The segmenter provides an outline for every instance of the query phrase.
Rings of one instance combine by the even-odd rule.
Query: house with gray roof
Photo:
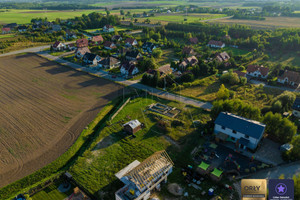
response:
[[[130,134],[134,134],[138,131],[141,130],[141,123],[136,119],[134,120],[132,120],[123,125],[124,130],[128,133]]]
[[[292,108],[293,112],[292,112],[294,116],[298,117],[299,119],[300,117],[300,98],[296,98],[292,106]]]
[[[265,129],[266,125],[262,123],[229,113],[225,112],[221,112],[215,121],[214,133],[215,133],[217,141],[222,141],[227,142],[227,141],[235,143],[238,148],[246,150],[247,149],[254,150],[256,149],[264,134]]]

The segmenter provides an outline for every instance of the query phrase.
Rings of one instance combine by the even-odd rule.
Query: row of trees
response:
[[[287,29],[265,30],[255,30],[248,26],[242,25],[232,25],[210,24],[199,23],[183,24],[170,23],[164,27],[168,31],[164,34],[170,34],[170,36],[175,36],[180,37],[184,36],[184,32],[189,32],[193,33],[199,40],[207,42],[211,39],[221,40],[224,35],[228,34],[232,37],[237,39],[233,41],[228,41],[228,44],[232,44],[240,46],[245,48],[252,49],[258,49],[262,51],[266,50],[273,51],[299,51],[300,47],[300,29]]]
[[[95,12],[94,12],[87,15],[84,14],[80,17],[74,17],[76,18],[72,20],[75,24],[73,28],[78,29],[88,29],[101,28],[108,24],[112,25],[116,25],[120,24],[120,20],[118,16],[114,15],[109,15],[105,16],[102,14]]]

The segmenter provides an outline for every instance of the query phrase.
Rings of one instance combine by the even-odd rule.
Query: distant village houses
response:
[[[130,77],[140,72],[139,71],[139,70],[134,61],[126,61],[122,63],[120,67],[120,71],[122,75],[126,77]]]
[[[61,51],[65,49],[66,48],[65,44],[61,43],[63,42],[57,41],[52,45],[52,49],[55,51]]]
[[[298,72],[297,72],[286,70],[282,71],[281,70],[277,79],[277,83],[278,82],[282,84],[286,84],[296,88],[299,87],[300,81],[300,76]]]
[[[77,48],[75,52],[75,56],[80,59],[84,57],[83,56],[87,53],[91,53],[91,52],[88,47],[84,47],[82,48]]]
[[[7,27],[8,28],[3,28],[1,29],[2,33],[3,34],[7,34],[11,33],[11,28]]]
[[[103,32],[114,32],[115,30],[113,26],[111,25],[105,25],[103,28]]]
[[[268,76],[269,72],[269,68],[264,67],[261,65],[262,66],[256,65],[249,65],[247,68],[247,75],[253,77],[266,79]]]
[[[208,44],[206,45],[213,48],[224,48],[225,47],[225,43],[221,41],[210,40]]]

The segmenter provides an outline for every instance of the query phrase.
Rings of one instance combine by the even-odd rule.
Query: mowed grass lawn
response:
[[[182,105],[175,102],[171,102],[166,100],[161,100],[155,97],[149,97],[147,98],[138,98],[128,103],[120,113],[101,131],[99,136],[92,145],[90,149],[83,154],[69,170],[75,180],[85,187],[87,190],[101,199],[99,196],[99,190],[105,194],[104,199],[113,199],[116,191],[122,187],[121,182],[114,176],[117,172],[135,160],[143,161],[143,160],[157,151],[166,149],[169,154],[178,167],[179,163],[189,164],[193,164],[190,153],[194,147],[200,144],[200,135],[192,124],[192,119],[206,121],[210,120],[209,113],[201,109]],[[147,106],[154,102],[158,102],[174,106],[182,110],[177,118],[186,124],[173,127],[169,118],[154,114],[147,110]],[[122,124],[134,119],[136,119],[145,124],[145,128],[135,134],[135,138],[128,136],[122,131]],[[157,124],[161,116],[166,124],[169,130],[165,131]],[[169,136],[180,147],[174,147],[165,137]],[[193,137],[193,143],[186,145],[188,137]]]
[[[228,16],[227,15],[223,14],[214,14],[203,13],[199,14],[190,14],[187,16],[184,15],[186,14],[170,14],[158,15],[153,17],[149,17],[150,20],[160,21],[171,22],[183,22],[185,18],[188,20],[184,22],[197,22],[203,20],[219,18]]]
[[[0,24],[10,23],[14,23],[23,24],[30,23],[31,19],[36,18],[42,17],[43,18],[47,17],[49,21],[50,20],[55,20],[56,18],[65,19],[69,18],[73,18],[77,16],[81,16],[83,14],[88,14],[94,12],[106,13],[105,12],[104,10],[80,10],[72,11],[74,10],[60,11],[55,11],[47,10],[49,11],[39,10],[21,10],[10,9],[6,10],[0,10],[5,12],[0,12]]]

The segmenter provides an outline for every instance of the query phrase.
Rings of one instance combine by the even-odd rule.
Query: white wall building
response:
[[[262,138],[265,130],[266,125],[256,121],[248,119],[229,113],[221,112],[215,121],[214,133],[216,134],[216,138],[225,141],[230,141],[235,143],[239,148],[243,149],[247,149],[256,150],[257,146]]]

